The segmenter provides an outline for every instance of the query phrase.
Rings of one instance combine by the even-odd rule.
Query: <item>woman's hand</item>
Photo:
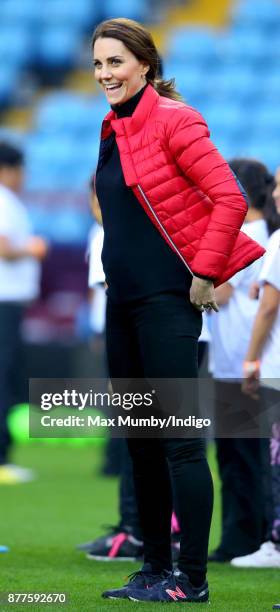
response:
[[[203,310],[209,311],[212,309],[218,313],[219,309],[215,299],[215,292],[213,283],[211,280],[207,280],[194,276],[192,282],[190,293],[190,300],[193,306],[201,312],[205,311]]]

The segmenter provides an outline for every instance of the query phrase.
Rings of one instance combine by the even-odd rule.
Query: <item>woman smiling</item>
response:
[[[100,204],[104,229],[104,243],[102,257],[108,288],[106,335],[110,378],[164,378],[197,378],[197,348],[201,327],[201,312],[205,309],[217,310],[214,288],[263,254],[263,249],[239,231],[247,211],[246,200],[230,169],[209,138],[209,132],[204,120],[196,110],[184,104],[180,96],[175,90],[173,80],[165,81],[158,76],[159,55],[149,32],[138,23],[120,18],[101,23],[94,32],[92,44],[95,77],[104,92],[111,109],[102,125],[100,153],[96,175],[96,192]],[[106,591],[103,597],[153,601],[206,602],[209,597],[206,575],[208,543],[213,501],[212,481],[206,458],[204,440],[196,438],[162,439],[128,439],[128,445],[133,463],[136,494],[144,542],[144,565],[123,588]],[[170,529],[172,506],[172,490],[168,465],[171,470],[178,505],[182,538],[177,572],[172,572]]]

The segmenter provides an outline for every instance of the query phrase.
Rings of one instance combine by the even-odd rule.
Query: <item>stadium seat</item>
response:
[[[70,136],[51,134],[39,135],[35,133],[27,138],[26,145],[27,186],[31,189],[47,188],[45,189],[76,189],[87,188],[90,177],[94,171],[97,161],[99,149],[99,139],[88,138],[81,139]]]
[[[28,200],[28,191],[23,198],[28,206],[28,210],[30,217],[33,232],[43,236],[47,239],[50,239],[51,229],[53,222],[53,211],[52,211],[44,206],[33,205],[29,205]]]
[[[266,140],[263,133],[261,138],[252,138],[251,142],[248,142],[245,152],[247,156],[260,160],[267,165],[271,172],[275,173],[277,167],[279,167],[279,138],[270,138]]]
[[[67,158],[68,159],[75,150],[75,144],[76,142],[74,138],[70,136],[59,137],[58,139],[56,135],[50,134],[41,135],[34,133],[36,134],[30,134],[26,141],[26,145],[27,155],[28,155],[35,159],[50,161],[54,159],[58,160]]]
[[[53,217],[51,221],[51,225],[49,229],[49,239],[55,242],[64,243],[85,243],[85,239],[89,232],[92,220],[90,215],[83,214],[77,209],[75,209],[71,206],[58,207],[54,212]]]
[[[218,149],[221,154],[224,158],[224,159],[229,160],[235,157],[239,154],[239,142],[233,138],[224,134],[211,134],[211,138],[215,145]]]
[[[213,92],[213,96],[216,101],[220,102],[224,101],[225,104],[235,102],[239,104],[244,104],[253,102],[258,94],[260,86],[258,73],[249,66],[240,64],[234,64],[232,67],[225,63],[212,73],[211,84]]]
[[[252,120],[255,127],[254,131],[254,135],[257,140],[265,140],[269,138],[276,139],[277,137],[280,144],[280,133],[279,110],[279,104],[274,105],[270,104],[265,105],[261,105],[257,107],[252,109]],[[280,145],[279,147],[279,164],[280,162]]]
[[[100,129],[103,116],[96,112],[94,101],[78,95],[74,95],[65,99],[62,97],[60,101],[48,100],[41,102],[35,114],[34,121],[35,128],[42,132],[53,132],[59,135],[62,133],[75,135],[79,134],[81,135],[88,132]]]
[[[1,24],[9,28],[13,26],[18,27],[31,29],[33,27],[38,25],[40,21],[42,12],[42,4],[36,0],[1,0]]]
[[[59,199],[59,195],[54,195],[54,199],[52,207],[40,206],[32,204],[28,206],[33,231],[43,236],[49,241],[59,243],[84,243],[88,234],[92,220],[90,214],[82,213],[79,209],[75,209],[72,205],[65,205],[61,206],[59,202],[55,203],[55,198]],[[28,203],[28,191],[25,197]]]
[[[141,0],[141,2],[138,0],[104,0],[102,6],[104,19],[107,19],[117,17],[124,17],[136,20],[142,22],[146,22],[150,17],[151,11],[148,10],[149,8],[147,0]]]
[[[61,26],[55,26],[43,29],[38,41],[38,63],[42,68],[47,67],[51,69],[58,67],[66,70],[74,66],[78,63],[80,50],[82,41],[78,31],[75,27]]]
[[[75,139],[64,137],[65,138],[50,135],[50,136],[41,137],[37,135],[31,135],[26,143],[26,162],[28,177],[36,174],[38,170],[44,182],[44,186],[46,186],[49,179],[50,178],[53,183],[56,176],[58,181],[60,173],[63,176],[64,171],[67,166],[72,163],[76,150]],[[45,171],[46,177],[43,176]]]
[[[68,134],[79,135],[88,134],[100,136],[100,131],[103,118],[109,112],[110,108],[108,103],[103,95],[93,96],[86,96],[74,93],[70,90],[64,90],[64,91],[46,95],[38,102],[34,115],[33,127],[40,133],[50,132],[59,134],[63,133]]]
[[[24,152],[25,147],[25,143],[26,137],[24,132],[11,128],[6,127],[1,125],[0,130],[0,140],[3,141],[8,141],[14,145],[15,146],[22,148]]]
[[[280,97],[280,86],[279,65],[277,61],[274,65],[270,65],[267,69],[261,76],[260,99],[262,105],[266,100],[266,104],[270,103],[274,105],[277,104],[279,105]]]
[[[220,37],[218,44],[219,52],[222,61],[225,62],[234,64],[235,63],[242,65],[247,64],[259,67],[261,63],[265,63],[269,58],[271,53],[270,48],[263,33],[250,28],[234,31],[229,31],[225,32],[224,36]]]
[[[13,94],[16,88],[19,77],[19,72],[16,66],[2,65],[0,72],[0,108],[3,108],[11,103]]]
[[[209,78],[205,78],[203,69],[192,62],[184,66],[175,62],[166,62],[164,65],[164,74],[165,78],[175,78],[176,88],[187,103],[194,105],[195,103],[199,104],[202,98],[208,95],[211,89],[211,83]]]
[[[104,118],[106,114],[110,111],[110,107],[104,95],[105,94],[100,93],[100,95],[96,95],[92,97],[92,105],[94,106],[94,110],[98,115],[98,117]]]
[[[69,177],[73,167],[69,170],[66,163],[63,164],[63,168],[61,168],[61,164],[55,158],[52,162],[32,161],[29,158],[26,168],[25,186],[28,191],[58,191],[71,190],[75,189],[75,184],[74,177]]]
[[[25,175],[25,189],[28,191],[53,191],[57,189],[58,180],[56,166],[54,165],[50,166],[46,163],[44,164],[36,163],[35,160],[31,160],[28,156],[27,161]]]
[[[185,63],[189,61],[196,61],[198,65],[203,64],[211,65],[217,61],[217,54],[218,50],[217,41],[218,39],[215,31],[205,28],[186,27],[182,28],[178,28],[170,32],[167,43],[167,52],[169,60],[180,63]]]
[[[33,49],[32,42],[28,34],[28,31],[20,26],[10,26],[8,27],[1,23],[0,28],[0,54],[1,70],[8,65],[14,65],[18,67],[25,67],[32,58],[33,56]]]
[[[243,128],[243,124],[247,119],[244,115],[243,107],[233,103],[231,104],[220,104],[214,103],[205,108],[204,115],[209,127],[212,136],[214,140],[220,136],[234,138]]]
[[[280,24],[280,6],[278,0],[240,0],[236,3],[232,3],[232,8],[231,15],[233,24],[246,24],[263,29],[276,29]]]
[[[184,89],[188,87],[192,90],[197,90],[200,86],[203,87],[206,85],[200,81],[202,81],[203,73],[203,69],[195,62],[188,62],[184,65],[173,61],[174,62],[165,62],[164,67],[164,74],[165,78],[175,78],[178,89]]]
[[[74,92],[70,89],[54,89],[49,93],[45,94],[39,101],[37,107],[40,108],[46,104],[55,105],[74,103],[73,104],[77,103],[83,99],[83,94]]]
[[[91,0],[66,0],[47,0],[49,1],[42,6],[42,20],[45,25],[67,26],[74,27],[81,30],[86,30],[90,28],[101,19],[102,15],[101,10],[98,3]]]

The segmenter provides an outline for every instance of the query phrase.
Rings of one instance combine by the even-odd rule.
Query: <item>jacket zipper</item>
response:
[[[167,232],[158,218],[144,192],[140,185],[138,183],[137,187],[149,209],[156,220],[158,224],[161,228],[168,241],[173,247],[177,254],[180,258],[192,276],[194,276],[193,273],[186,262],[178,249],[170,237]]]

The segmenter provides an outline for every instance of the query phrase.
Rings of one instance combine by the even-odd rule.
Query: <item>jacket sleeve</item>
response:
[[[193,273],[215,279],[221,276],[229,258],[248,209],[245,195],[227,163],[210,140],[208,128],[202,116],[194,109],[186,106],[177,110],[168,124],[167,131],[168,147],[177,164],[181,170],[194,184],[204,194],[209,198],[213,206],[207,227],[201,240],[191,265]]]

